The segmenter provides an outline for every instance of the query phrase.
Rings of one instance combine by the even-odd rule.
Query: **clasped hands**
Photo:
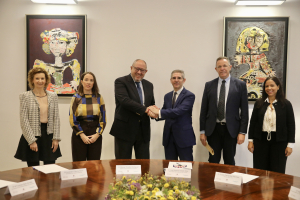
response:
[[[159,108],[155,105],[151,106],[147,107],[147,108],[145,112],[146,113],[152,118],[158,118],[159,116],[159,112],[160,108]]]
[[[92,134],[94,135],[87,136],[83,133],[81,133],[80,136],[82,140],[85,144],[91,144],[95,142],[96,142],[96,141],[100,135],[98,133]]]

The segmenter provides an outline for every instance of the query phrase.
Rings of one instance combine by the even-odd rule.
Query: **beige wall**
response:
[[[171,70],[178,68],[185,70],[187,79],[185,87],[196,94],[193,115],[193,124],[197,138],[197,144],[194,148],[194,159],[198,161],[207,162],[208,154],[205,148],[199,143],[199,114],[203,90],[205,82],[217,77],[214,67],[215,59],[222,54],[223,16],[290,16],[290,30],[288,47],[287,98],[293,103],[296,120],[296,127],[300,126],[300,115],[299,90],[297,82],[299,78],[298,62],[300,42],[299,38],[300,28],[300,0],[289,0],[281,6],[259,7],[238,7],[234,5],[235,0],[112,0],[89,0],[81,1],[76,5],[66,6],[33,4],[30,0],[0,0],[0,66],[1,70],[0,79],[1,90],[0,119],[1,134],[0,147],[0,170],[7,170],[27,166],[13,157],[17,147],[21,133],[19,122],[19,93],[25,91],[26,71],[25,14],[87,14],[87,70],[96,73],[101,93],[106,103],[108,124],[104,133],[102,155],[101,159],[114,159],[114,148],[113,137],[109,135],[115,107],[113,81],[118,77],[129,74],[131,64],[137,57],[147,60],[149,70],[145,77],[155,85],[154,89],[157,106],[161,107],[163,103],[163,96],[172,89],[169,79]],[[71,162],[71,130],[68,121],[69,98],[59,98],[59,104],[61,123],[61,149],[63,156],[57,162]],[[152,130],[151,151],[151,159],[164,159],[164,154],[162,143],[163,122],[157,122],[153,121],[151,125]],[[288,160],[287,169],[288,174],[300,176],[298,168],[300,152],[300,135],[296,135],[296,146],[292,155]],[[247,149],[247,143],[237,147],[236,163],[240,166],[252,167],[252,156]],[[253,103],[249,104],[251,114]]]

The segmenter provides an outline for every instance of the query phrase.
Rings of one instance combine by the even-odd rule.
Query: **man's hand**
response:
[[[204,134],[200,134],[200,140],[203,146],[207,146],[206,145],[207,136]]]
[[[254,152],[254,146],[253,142],[249,142],[248,146],[248,150],[252,153]]]
[[[244,143],[245,138],[245,134],[240,134],[242,133],[238,134],[237,140],[237,144],[239,144],[239,145],[243,143]]]
[[[154,118],[158,118],[159,114],[159,108],[157,106],[153,105],[154,106],[150,106],[146,109],[148,110],[147,114],[151,117]]]

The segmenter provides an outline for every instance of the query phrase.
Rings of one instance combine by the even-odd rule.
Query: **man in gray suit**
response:
[[[214,151],[214,155],[209,154],[209,163],[219,163],[221,158],[221,153],[223,149],[224,164],[236,165],[234,158],[236,151],[236,144],[243,144],[247,132],[248,120],[248,101],[246,83],[230,76],[230,71],[232,67],[227,57],[219,57],[216,61],[216,70],[219,76],[219,77],[206,83],[203,95],[200,116],[200,141],[206,147],[206,140]]]

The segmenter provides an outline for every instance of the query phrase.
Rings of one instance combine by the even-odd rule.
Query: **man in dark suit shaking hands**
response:
[[[150,120],[147,114],[151,115],[151,111],[149,111],[148,107],[155,104],[153,89],[153,85],[148,80],[143,79],[147,71],[147,65],[145,61],[137,58],[133,63],[131,67],[131,73],[126,76],[115,79],[115,101],[116,105],[114,121],[110,132],[115,138],[115,155],[116,159],[131,159],[132,153],[132,147],[134,147],[136,159],[149,159],[150,157],[149,149],[150,139]]]
[[[165,151],[165,156],[167,160],[178,160],[178,156],[182,160],[193,161],[193,145],[196,145],[194,131],[192,125],[192,112],[193,106],[195,99],[195,95],[191,92],[185,89],[182,85],[186,82],[184,71],[180,70],[174,70],[171,74],[171,78],[170,80],[174,90],[166,94],[164,98],[164,103],[162,109],[159,109],[155,106],[150,107],[150,110],[155,114],[159,116],[159,120],[165,120],[163,135],[163,144]]]
[[[219,77],[206,83],[203,95],[200,116],[200,141],[205,147],[207,141],[214,151],[214,155],[209,154],[209,163],[219,163],[220,161],[222,149],[223,153],[224,164],[236,165],[234,158],[236,151],[236,144],[243,144],[247,132],[248,120],[248,101],[246,83],[230,76],[230,71],[232,67],[227,57],[219,57],[216,61],[216,70],[219,76]]]

